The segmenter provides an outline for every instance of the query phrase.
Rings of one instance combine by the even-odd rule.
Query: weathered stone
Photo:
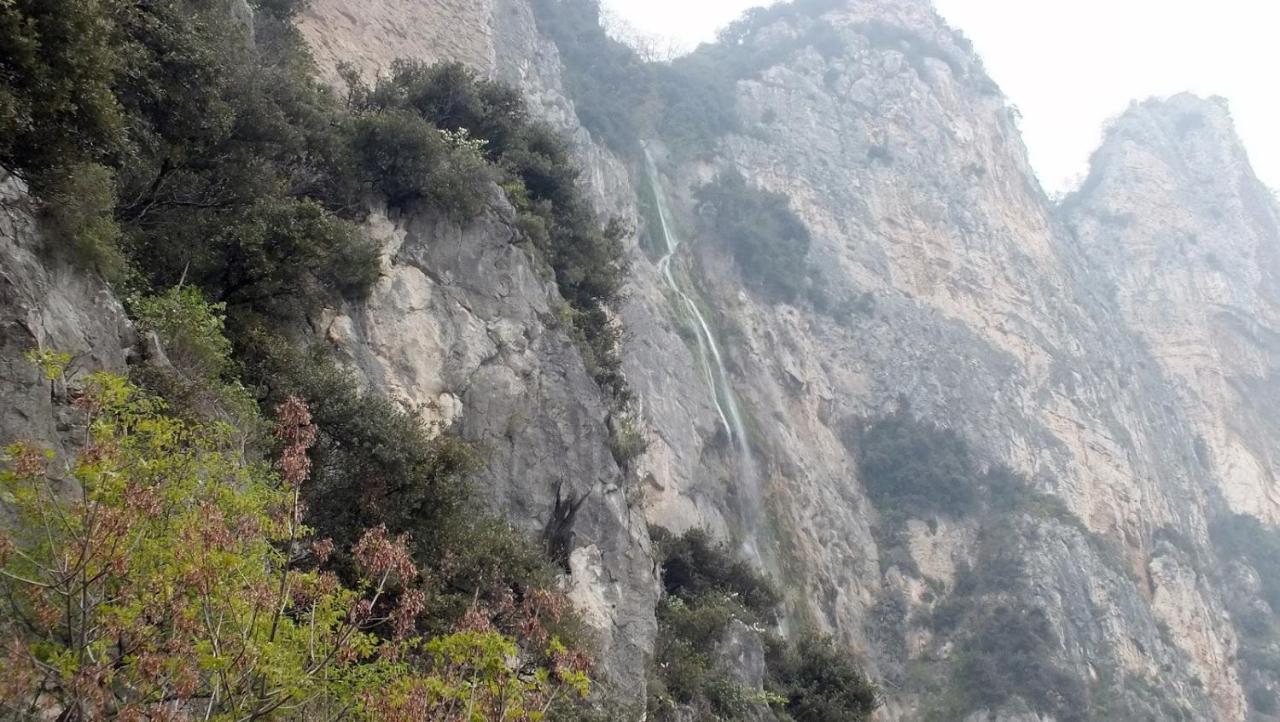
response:
[[[40,369],[25,356],[31,351],[45,350],[72,356],[65,377],[73,386],[87,374],[102,370],[124,373],[134,334],[122,308],[105,283],[68,257],[66,247],[46,239],[36,219],[35,202],[18,181],[11,178],[0,181],[0,447],[19,440],[31,440],[55,450],[63,460],[74,442],[67,436],[78,420],[67,406],[66,387],[46,381]]]

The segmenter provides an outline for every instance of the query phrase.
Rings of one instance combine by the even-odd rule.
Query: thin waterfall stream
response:
[[[647,146],[644,150],[648,180],[655,202],[664,254],[657,263],[658,272],[693,321],[696,343],[704,376],[712,395],[713,402],[725,431],[738,454],[740,491],[747,497],[742,506],[743,523],[746,528],[742,545],[757,557],[753,534],[756,530],[756,512],[760,502],[759,483],[746,429],[718,344],[705,317],[692,297],[681,285],[672,269],[672,261],[680,245],[679,239],[672,230],[666,198],[660,183],[656,164]]]

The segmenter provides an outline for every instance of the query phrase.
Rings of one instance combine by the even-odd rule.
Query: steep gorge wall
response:
[[[1023,471],[1060,498],[1096,533],[1120,546],[1128,574],[1117,575],[1095,554],[1049,523],[1031,519],[1052,541],[1027,552],[1037,603],[1047,610],[1064,648],[1061,656],[1086,680],[1104,663],[1138,679],[1156,679],[1195,710],[1196,718],[1244,719],[1245,707],[1234,664],[1236,642],[1214,582],[1158,540],[1170,528],[1210,550],[1207,525],[1220,494],[1236,509],[1269,518],[1271,413],[1245,403],[1272,373],[1270,254],[1276,243],[1273,201],[1253,179],[1223,112],[1205,102],[1201,147],[1166,148],[1146,117],[1126,118],[1128,145],[1099,155],[1172,157],[1165,165],[1121,163],[1110,181],[1095,179],[1091,193],[1138,219],[1139,235],[1092,236],[1094,249],[1067,233],[1030,172],[1010,111],[969,50],[923,2],[877,2],[773,23],[744,43],[802,36],[814,22],[839,32],[838,53],[801,44],[790,58],[736,86],[745,132],[725,138],[714,161],[673,162],[673,186],[688,189],[708,179],[715,167],[734,167],[765,188],[787,194],[814,236],[810,267],[820,278],[825,309],[874,298],[874,310],[834,318],[811,302],[767,304],[741,290],[745,284],[722,248],[702,247],[697,260],[709,297],[732,330],[740,390],[762,431],[761,450],[771,458],[770,504],[806,593],[797,596],[824,624],[856,646],[875,646],[860,636],[876,600],[900,585],[911,597],[922,590],[903,568],[879,574],[868,527],[874,520],[858,490],[855,459],[838,440],[847,420],[879,413],[903,395],[917,412],[959,431],[993,459]],[[1240,244],[1217,252],[1238,266],[1237,276],[1212,283],[1186,278],[1176,257],[1142,250],[1178,234],[1179,222],[1210,238]],[[917,557],[923,576],[946,579],[953,563],[977,556],[961,534],[939,545],[922,524],[911,549],[943,548],[941,565]],[[1178,361],[1195,353],[1178,344],[1187,327],[1204,352],[1189,372]],[[1144,111],[1175,123],[1183,109],[1158,107]],[[1215,319],[1196,322],[1211,308],[1225,308]],[[1237,289],[1229,304],[1217,298],[1226,288]],[[1121,256],[1098,258],[1096,247]],[[931,605],[908,600],[921,613]]]
[[[654,610],[658,592],[646,522],[611,452],[607,402],[587,371],[562,321],[565,304],[546,265],[518,243],[514,209],[495,191],[490,210],[481,221],[462,228],[430,213],[393,217],[375,212],[368,228],[385,245],[383,272],[368,301],[328,313],[315,324],[316,335],[327,340],[370,385],[420,413],[428,423],[451,427],[479,446],[486,461],[477,481],[496,510],[535,538],[547,531],[562,506],[581,502],[570,529],[568,590],[601,643],[601,664],[609,694],[630,703],[641,702],[655,632]],[[393,60],[455,61],[521,89],[533,114],[571,138],[585,170],[583,181],[601,215],[626,212],[633,199],[625,166],[595,144],[579,124],[561,85],[561,66],[555,47],[538,33],[530,5],[521,1],[383,0],[360,9],[345,0],[313,1],[299,21],[324,75],[336,80],[336,65],[349,62],[368,79],[387,69]]]
[[[1214,578],[1167,538],[1191,539],[1199,555],[1212,554],[1207,525],[1221,504],[1268,519],[1274,514],[1270,420],[1263,401],[1273,359],[1267,245],[1276,243],[1274,204],[1253,186],[1239,148],[1203,148],[1172,160],[1140,144],[1162,137],[1142,113],[1121,123],[1084,192],[1056,210],[1034,180],[1009,107],[965,41],[945,26],[925,1],[856,2],[815,17],[797,13],[754,31],[744,43],[795,45],[776,65],[736,83],[736,103],[745,127],[694,159],[656,150],[676,229],[692,249],[675,261],[711,314],[749,423],[763,494],[747,496],[687,324],[649,257],[634,249],[632,286],[622,315],[628,330],[625,363],[650,425],[650,450],[640,462],[640,488],[649,521],[677,530],[702,526],[739,541],[788,586],[792,621],[817,626],[861,650],[887,675],[940,644],[922,622],[936,604],[929,589],[955,590],[959,570],[977,560],[978,523],[962,519],[908,523],[911,570],[876,542],[877,512],[861,490],[856,457],[842,440],[849,425],[908,400],[914,412],[960,431],[990,461],[1008,464],[1066,502],[1091,534],[1110,543],[1118,562],[1074,527],[1032,516],[1021,518],[1034,606],[1045,609],[1062,648],[1057,655],[1080,679],[1153,682],[1197,719],[1245,719],[1245,702],[1234,664],[1237,643]],[[603,210],[638,216],[624,166],[581,130],[563,90],[558,58],[523,2],[472,3],[416,2],[388,10],[404,30],[377,44],[378,11],[364,30],[345,25],[338,0],[317,0],[307,22],[323,59],[334,37],[383,55],[460,60],[522,87],[539,113],[576,137],[586,177]],[[772,303],[748,291],[728,249],[698,238],[692,190],[730,166],[761,187],[784,193],[814,236],[808,264],[817,289],[794,303]],[[1197,226],[1219,246],[1218,257],[1242,264],[1230,279],[1207,271],[1192,278],[1163,251],[1180,226]],[[908,660],[889,653],[873,618],[887,596],[906,600]],[[433,28],[463,29],[443,44],[418,33],[419,47],[400,47],[408,28],[428,15]],[[889,695],[888,717],[911,720],[921,705],[907,680],[908,689]],[[1222,115],[1209,107],[1198,132],[1206,138],[1234,138]],[[839,41],[815,45],[804,40],[817,24],[833,30]],[[1116,231],[1115,217],[1128,217],[1148,243]],[[1178,118],[1185,109],[1149,108],[1145,113]],[[1180,202],[1181,191],[1199,196],[1199,206]],[[1221,227],[1221,205],[1235,225]]]
[[[675,229],[687,243],[674,262],[712,321],[745,414],[761,493],[747,493],[684,318],[649,256],[633,244],[624,364],[648,423],[649,450],[629,479],[609,454],[606,406],[557,317],[561,300],[541,263],[516,245],[511,209],[496,195],[485,218],[462,228],[434,216],[372,217],[369,227],[385,245],[382,275],[369,301],[317,315],[309,332],[328,341],[370,385],[480,444],[489,459],[480,481],[512,523],[537,535],[566,498],[585,498],[574,529],[568,586],[603,643],[605,674],[618,694],[639,700],[654,639],[657,589],[646,521],[679,531],[701,526],[734,540],[787,588],[788,624],[817,627],[863,655],[886,684],[885,720],[919,719],[935,691],[908,670],[964,651],[928,623],[982,556],[985,522],[961,516],[907,520],[904,550],[886,544],[845,432],[907,400],[915,413],[959,431],[986,461],[1008,464],[1064,503],[1084,524],[1018,511],[1003,543],[1020,550],[1029,583],[1015,602],[1044,611],[1058,643],[1054,660],[1086,686],[1089,708],[1119,710],[1102,719],[1246,720],[1248,713],[1236,664],[1240,645],[1212,559],[1209,522],[1226,509],[1276,522],[1280,497],[1275,488],[1280,222],[1274,198],[1254,179],[1224,107],[1187,96],[1135,107],[1111,131],[1083,190],[1056,208],[1035,183],[1010,110],[972,51],[922,0],[855,1],[817,16],[792,13],[753,31],[744,44],[795,41],[775,65],[737,82],[734,95],[744,127],[694,158],[653,143]],[[399,57],[460,61],[522,89],[536,114],[572,136],[600,213],[620,214],[648,233],[630,168],[582,129],[564,87],[562,61],[525,0],[312,0],[301,24],[328,78],[343,61],[371,76]],[[38,235],[16,189],[6,198],[0,269],[5,397],[20,399],[0,416],[6,439],[20,434],[55,441],[61,430],[46,386],[19,355],[32,345],[68,350],[93,367],[123,368],[131,331],[105,287],[38,253]],[[749,290],[728,248],[700,236],[693,190],[727,167],[787,197],[814,237],[807,265],[816,283],[795,302],[773,302]],[[1048,716],[1015,701],[1000,710],[1000,720],[1041,720]],[[838,42],[806,42],[815,24],[830,28]],[[902,607],[887,634],[886,600]]]

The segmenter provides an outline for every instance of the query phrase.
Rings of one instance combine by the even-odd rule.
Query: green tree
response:
[[[777,298],[790,301],[805,288],[810,235],[804,224],[791,210],[786,196],[750,186],[743,175],[734,169],[720,174],[715,180],[697,190],[696,197],[702,206],[705,230],[718,239],[729,249],[748,282]]]
[[[786,717],[798,722],[853,722],[870,719],[880,705],[879,690],[864,675],[847,654],[841,653],[829,639],[806,635],[790,648],[773,647],[770,651],[768,690],[782,700],[777,706]]]
[[[10,611],[0,623],[0,708],[15,718],[51,710],[69,719],[180,719],[194,710],[208,719],[326,719],[341,716],[386,720],[424,718],[407,716],[420,708],[440,720],[541,720],[559,697],[587,694],[586,662],[540,626],[547,603],[524,605],[521,622],[548,662],[525,674],[512,661],[522,654],[516,643],[492,629],[478,609],[465,626],[428,642],[415,634],[427,598],[405,539],[376,526],[364,532],[351,550],[358,581],[347,587],[322,567],[334,550],[331,540],[318,538],[303,524],[303,489],[312,473],[308,452],[317,434],[306,405],[294,397],[279,406],[275,437],[279,451],[276,471],[245,461],[222,424],[193,425],[164,415],[162,404],[115,376],[96,374],[77,401],[90,434],[71,465],[71,490],[60,479],[49,455],[27,443],[6,450],[7,469],[0,473],[0,500],[17,523],[0,538],[0,591]]]
[[[73,165],[98,161],[119,149],[125,138],[125,115],[112,89],[128,58],[118,19],[130,4],[112,0],[13,0],[0,4],[0,166],[40,187],[50,174]]]

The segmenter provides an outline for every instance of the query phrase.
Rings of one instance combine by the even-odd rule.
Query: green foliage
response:
[[[229,424],[248,442],[256,439],[262,431],[256,400],[236,377],[231,344],[224,334],[226,304],[209,304],[197,288],[191,286],[171,289],[163,294],[133,298],[130,303],[130,309],[141,332],[149,336],[147,362],[134,370],[140,384],[164,398],[178,415],[195,419],[217,419]]]
[[[46,380],[52,382],[61,379],[72,360],[72,356],[64,352],[58,352],[47,349],[34,349],[25,354],[26,360],[38,367]]]
[[[45,215],[51,233],[63,239],[80,263],[101,273],[109,279],[120,280],[127,266],[119,245],[121,232],[114,218],[115,204],[115,177],[110,169],[96,162],[51,169],[44,174],[40,188],[43,194]]]
[[[859,475],[872,502],[878,509],[916,515],[926,514],[963,515],[974,510],[978,504],[982,473],[965,440],[953,431],[914,417],[906,405],[901,405],[893,413],[852,429],[845,440],[857,449]]]
[[[878,706],[876,691],[847,653],[840,652],[830,641],[806,636],[792,646],[759,630],[774,619],[782,598],[767,580],[701,530],[692,530],[679,537],[657,527],[651,528],[665,593],[657,609],[659,629],[649,687],[649,716],[656,720],[672,720],[690,711],[700,720],[750,720],[753,708],[766,704],[774,706],[781,719],[803,722],[851,721],[866,720]],[[735,619],[767,641],[765,691],[748,690],[730,677],[715,652]]]
[[[0,591],[11,606],[0,626],[6,641],[0,668],[0,709],[20,717],[39,707],[83,719],[168,717],[173,708],[196,707],[210,720],[322,718],[341,708],[357,719],[538,720],[560,693],[585,696],[589,684],[583,660],[548,633],[538,620],[555,612],[544,605],[520,619],[544,657],[526,673],[511,662],[526,651],[483,623],[426,641],[414,633],[426,599],[403,537],[393,539],[382,526],[364,532],[352,550],[356,580],[348,587],[315,566],[324,562],[334,546],[301,524],[301,490],[310,475],[305,453],[316,435],[305,405],[293,398],[280,406],[276,437],[282,448],[277,475],[243,457],[223,424],[187,424],[164,414],[162,404],[115,376],[93,375],[80,403],[91,435],[71,467],[81,493],[69,501],[50,470],[50,456],[27,444],[9,448],[0,477],[0,503],[19,523],[0,537]]]
[[[247,206],[219,230],[212,230],[198,253],[188,249],[176,249],[171,259],[175,267],[181,260],[190,280],[205,288],[217,289],[218,298],[230,304],[280,316],[292,310],[310,310],[318,301],[336,292],[354,297],[370,287],[378,276],[378,246],[352,223],[335,217],[314,201],[305,199],[267,198]]]
[[[479,213],[487,200],[489,173],[481,158],[469,148],[451,145],[439,129],[412,111],[398,109],[362,115],[353,124],[353,153],[364,174],[392,207],[404,209],[425,204],[440,208],[458,219],[467,219]]]
[[[247,346],[240,355],[252,361],[246,369],[248,381],[268,386],[269,401],[296,395],[308,401],[319,433],[313,456],[316,466],[309,505],[313,517],[340,546],[348,545],[370,522],[385,523],[395,534],[412,530],[417,551],[430,555],[442,552],[438,536],[444,534],[449,520],[460,517],[471,495],[466,477],[479,463],[473,451],[452,435],[433,436],[417,417],[381,396],[359,391],[355,379],[318,349],[301,353],[263,327],[247,332]]]
[[[0,43],[6,50],[0,69],[0,165],[26,179],[47,210],[52,240],[69,246],[114,282],[127,280],[126,261],[136,267],[142,283],[163,289],[186,277],[213,298],[267,313],[295,309],[279,302],[284,285],[303,308],[328,294],[360,291],[376,272],[376,253],[356,229],[333,215],[357,210],[359,188],[352,185],[347,132],[330,93],[314,80],[303,42],[285,20],[296,4],[280,1],[267,2],[253,24],[257,37],[218,0],[174,0],[162,3],[82,2],[24,2],[0,5]],[[262,223],[283,228],[263,234]]]
[[[741,720],[748,706],[746,693],[717,662],[715,650],[730,622],[744,615],[743,607],[728,596],[721,594],[707,594],[687,602],[681,597],[664,597],[657,610],[659,633],[655,645],[654,671],[649,680],[649,712],[651,717],[658,720],[672,719],[679,706],[695,709],[701,720]]]
[[[40,192],[49,179],[65,173],[67,167],[97,162],[123,145],[126,119],[113,90],[126,58],[119,52],[121,3],[110,0],[12,0],[0,4],[0,167],[27,180]]]
[[[209,304],[199,290],[193,287],[177,287],[159,295],[135,299],[130,308],[140,331],[157,334],[164,344],[167,359],[188,374],[216,378],[221,377],[230,370],[232,346],[224,334],[225,303]]]
[[[738,171],[732,170],[720,174],[714,181],[698,189],[695,196],[702,207],[699,215],[705,222],[705,230],[727,246],[749,282],[779,299],[792,300],[804,289],[806,282],[806,258],[810,243],[810,235],[803,223],[791,210],[786,196],[752,187]]]
[[[859,459],[859,475],[882,518],[877,533],[883,560],[910,569],[895,554],[911,559],[903,547],[903,526],[906,519],[938,517],[972,520],[979,529],[977,563],[957,569],[955,588],[931,610],[927,622],[937,637],[952,644],[947,671],[936,669],[928,673],[932,682],[945,678],[945,688],[937,691],[928,720],[959,720],[978,709],[996,710],[1019,698],[1037,712],[1063,721],[1087,719],[1089,689],[1073,674],[1054,662],[1061,645],[1041,607],[1019,601],[1027,594],[1023,529],[1027,522],[1045,523],[1082,533],[1102,561],[1126,571],[1107,543],[1091,533],[1061,500],[1036,490],[1028,478],[1000,464],[985,469],[960,434],[915,417],[904,402],[893,413],[851,428],[845,439]]]
[[[138,69],[119,93],[132,117],[134,151],[122,167],[120,218],[125,224],[132,256],[150,283],[163,288],[183,278],[202,287],[210,297],[236,307],[276,315],[303,310],[334,294],[359,294],[377,276],[377,248],[352,224],[336,215],[354,213],[358,206],[345,128],[331,94],[310,77],[311,67],[301,41],[288,25],[265,14],[256,20],[257,44],[250,48],[244,31],[217,2],[210,9],[193,0],[168,4],[134,20],[130,34],[139,51]]]
[[[879,691],[864,675],[847,654],[840,652],[830,640],[806,635],[790,648],[775,644],[770,647],[768,665],[770,678],[767,683],[768,690],[779,698],[780,718],[796,722],[855,722],[869,719],[880,706]]]
[[[1089,698],[1084,683],[1074,675],[1059,668],[1050,661],[1060,645],[1042,611],[1036,608],[1008,605],[998,605],[981,609],[954,664],[952,688],[957,691],[961,710],[998,709],[1015,697],[1021,697],[1037,711],[1063,721],[1088,719],[1084,712]]]
[[[751,705],[747,694],[716,661],[715,650],[734,619],[752,626],[772,619],[780,599],[770,584],[724,546],[715,542],[702,530],[692,530],[678,537],[658,527],[651,528],[665,593],[657,609],[659,632],[656,642],[654,666],[649,685],[649,715],[656,720],[672,720],[679,707],[690,708],[705,720],[741,720]]]
[[[769,582],[752,569],[750,565],[730,552],[726,546],[714,542],[705,531],[694,529],[677,538],[661,528],[655,528],[653,534],[658,556],[662,561],[662,580],[666,594],[690,603],[710,595],[723,595],[737,602],[753,621],[768,621],[782,598]]]
[[[610,429],[609,448],[616,462],[621,466],[626,466],[642,455],[647,448],[647,441],[645,437],[641,420],[633,413],[622,413],[614,415],[610,422]]]
[[[1256,570],[1261,581],[1263,597],[1273,610],[1280,610],[1280,531],[1275,527],[1266,525],[1249,515],[1226,515],[1213,520],[1210,526],[1211,538],[1219,554],[1227,558],[1245,561]]]

